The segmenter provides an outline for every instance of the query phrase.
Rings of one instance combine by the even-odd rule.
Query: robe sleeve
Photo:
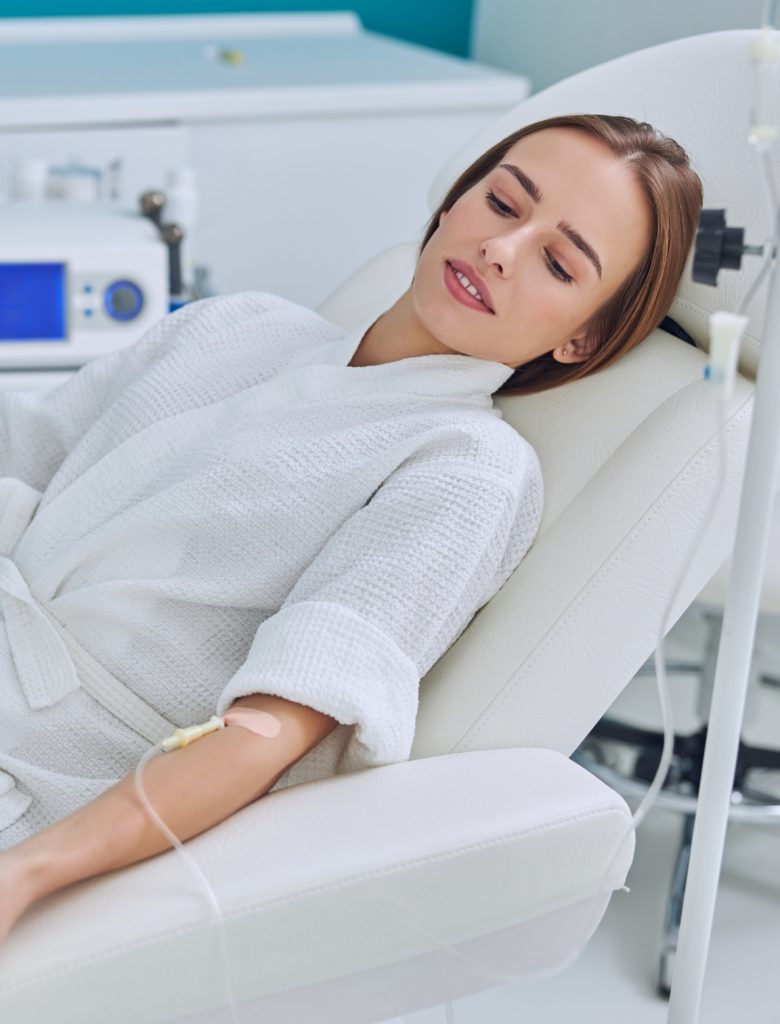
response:
[[[284,301],[263,292],[248,292],[235,295],[210,297],[187,304],[150,327],[134,344],[89,361],[58,386],[27,391],[0,392],[0,478],[15,478],[40,492],[44,491],[67,456],[123,390],[129,387],[167,353],[180,344],[187,344],[204,335],[220,336],[232,320],[257,317],[275,302]]]
[[[519,444],[512,473],[500,475],[449,459],[417,453],[390,475],[369,501],[336,531],[300,577],[280,609],[261,623],[245,662],[223,690],[215,712],[222,716],[236,698],[254,693],[266,693],[307,705],[355,728],[338,772],[408,760],[414,736],[420,680],[460,635],[478,610],[499,590],[530,547],[541,523],[543,496],[541,470],[534,450],[517,434]]]

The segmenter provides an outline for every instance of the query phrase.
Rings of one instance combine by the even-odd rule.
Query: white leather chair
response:
[[[212,884],[225,914],[235,993],[244,1019],[273,1024],[366,1024],[442,1002],[460,996],[493,986],[498,979],[437,950],[427,933],[496,971],[523,975],[556,972],[577,956],[631,865],[633,843],[628,806],[622,798],[569,757],[654,650],[664,609],[716,478],[718,459],[714,414],[703,380],[704,352],[658,331],[614,367],[582,381],[529,397],[499,396],[497,406],[539,452],[547,490],[540,535],[519,568],[423,680],[411,761],[271,793],[187,845]],[[71,887],[33,905],[0,950],[0,1018],[20,1024],[149,1024],[166,1021],[211,1024],[228,1020],[216,929],[204,896],[174,850],[142,863]],[[766,235],[758,173],[745,140],[752,77],[744,51],[750,32],[728,32],[686,39],[630,55],[573,77],[521,103],[447,163],[430,190],[431,209],[460,170],[486,147],[525,123],[562,112],[622,113],[649,120],[688,148],[706,184],[705,206],[728,206],[730,223],[745,225],[749,242]],[[729,464],[725,492],[672,610],[675,622],[732,551],[751,409],[758,335],[754,332],[745,347],[727,417]],[[416,245],[412,242],[382,255],[354,275],[320,310],[346,327],[384,309],[409,283]],[[707,312],[733,306],[735,293],[754,270],[749,267],[712,290],[683,280],[672,314],[704,348]]]

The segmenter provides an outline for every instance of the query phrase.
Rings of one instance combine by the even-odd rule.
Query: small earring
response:
[[[566,355],[567,353],[567,349],[564,347],[563,351],[563,355]]]

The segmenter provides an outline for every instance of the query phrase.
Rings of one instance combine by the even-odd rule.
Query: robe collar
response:
[[[381,381],[393,382],[393,386],[400,385],[404,391],[427,396],[445,397],[491,404],[491,397],[514,372],[513,368],[497,361],[461,354],[432,354],[407,357],[390,362],[361,367],[352,367],[348,365],[368,328],[377,320],[376,315],[367,318],[334,344],[332,351],[335,362],[346,369],[356,384],[375,384]]]

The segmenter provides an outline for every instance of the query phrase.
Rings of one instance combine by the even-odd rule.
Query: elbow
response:
[[[338,720],[311,707],[276,696],[258,693],[245,696],[235,701],[230,708],[246,707],[263,711],[274,716],[282,724],[278,736],[270,740],[262,737],[256,737],[258,741],[276,743],[278,752],[280,765],[284,764],[284,770],[298,760],[320,742],[340,724]]]

